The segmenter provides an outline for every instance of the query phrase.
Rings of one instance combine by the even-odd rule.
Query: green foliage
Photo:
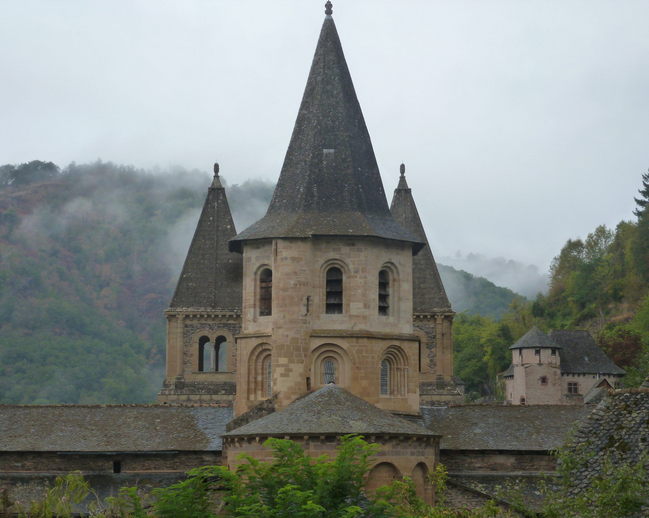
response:
[[[644,516],[644,512],[649,508],[649,480],[645,466],[649,460],[645,455],[636,462],[615,460],[608,454],[597,460],[600,465],[600,474],[592,478],[591,484],[586,487],[575,488],[573,473],[587,462],[592,454],[586,453],[583,444],[579,444],[574,441],[574,430],[572,430],[567,441],[556,453],[558,461],[557,478],[560,488],[558,492],[553,486],[548,485],[544,491],[545,497],[542,516],[548,518],[561,518],[567,516],[577,516],[581,518],[635,517]]]
[[[153,174],[108,163],[81,165],[71,164],[61,172],[53,163],[31,162],[21,166],[0,166],[0,327],[3,338],[0,348],[0,403],[20,404],[97,403],[141,403],[154,401],[164,373],[165,325],[163,314],[175,285],[173,277],[179,273],[170,260],[174,248],[173,233],[176,224],[202,206],[209,176],[182,172]]]

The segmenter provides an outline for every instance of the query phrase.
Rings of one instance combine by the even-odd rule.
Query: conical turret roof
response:
[[[229,249],[240,252],[243,241],[284,237],[306,238],[316,235],[354,236],[372,236],[414,243],[413,253],[417,252],[425,245],[392,218],[390,213],[370,138],[345,59],[336,28],[328,7],[302,101],[278,183],[266,215],[231,241]]]
[[[413,313],[428,313],[440,311],[451,311],[451,305],[446,293],[424,229],[410,189],[405,178],[405,167],[402,163],[399,183],[394,192],[390,210],[394,218],[421,241],[425,243],[425,246],[418,255],[413,258]]]
[[[242,255],[229,252],[228,241],[237,234],[225,192],[218,175],[218,164],[215,164],[215,174],[212,184],[209,188],[206,200],[179,279],[169,309],[189,309],[239,311],[242,306]]]

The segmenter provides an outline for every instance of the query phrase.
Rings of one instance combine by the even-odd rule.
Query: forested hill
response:
[[[62,171],[52,163],[34,162],[17,167],[0,166],[0,403],[121,403],[154,401],[164,375],[165,324],[163,313],[168,304],[211,179],[206,173],[181,171],[152,173],[102,162],[80,166],[72,164]],[[252,212],[272,194],[273,185],[261,181],[230,187],[230,197],[236,204]]]
[[[62,170],[50,162],[35,161],[18,166],[0,166],[0,403],[125,403],[154,401],[164,375],[165,323],[163,315],[171,296],[212,177],[200,171],[146,171],[100,162],[84,165],[72,164]],[[500,316],[515,295],[486,281],[447,267],[440,268],[455,310]],[[264,215],[275,185],[260,180],[226,187],[236,226],[242,229]]]

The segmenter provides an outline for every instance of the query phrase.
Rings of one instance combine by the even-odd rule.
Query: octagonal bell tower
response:
[[[328,7],[295,126],[274,195],[266,216],[230,241],[230,251],[243,253],[242,333],[237,337],[238,355],[236,413],[240,415],[272,396],[278,409],[286,406],[299,397],[332,382],[379,407],[393,412],[414,413],[419,412],[419,337],[413,333],[413,258],[425,243],[394,219],[389,209],[374,152],[331,13]]]

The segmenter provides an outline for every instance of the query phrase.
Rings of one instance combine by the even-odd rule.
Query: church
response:
[[[174,294],[165,315],[167,323],[166,376],[156,405],[0,406],[0,485],[25,501],[38,496],[57,474],[81,471],[102,499],[126,485],[137,485],[146,490],[178,481],[189,468],[220,463],[235,467],[240,452],[265,460],[264,440],[269,437],[292,438],[312,456],[333,455],[340,436],[354,433],[382,446],[369,474],[369,489],[409,475],[426,502],[434,501],[426,476],[441,461],[449,466],[450,502],[462,507],[482,503],[496,494],[487,488],[556,468],[549,451],[559,446],[570,424],[587,414],[585,407],[452,406],[463,399],[463,383],[453,375],[452,311],[402,166],[398,184],[389,206],[373,148],[333,19],[329,2],[291,139],[268,211],[260,221],[237,233],[217,166]]]

